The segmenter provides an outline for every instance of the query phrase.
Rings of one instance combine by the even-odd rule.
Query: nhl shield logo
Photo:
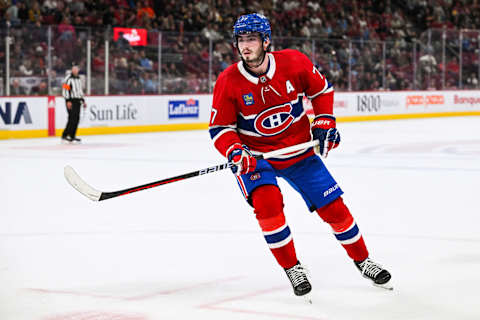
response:
[[[261,83],[265,83],[267,80],[265,76],[261,76],[260,79]]]
[[[243,95],[243,100],[245,105],[248,106],[253,105],[254,103],[253,95],[254,94],[251,93]]]

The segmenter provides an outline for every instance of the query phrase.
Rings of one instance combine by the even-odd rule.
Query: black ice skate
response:
[[[370,279],[374,285],[389,290],[394,290],[390,283],[391,275],[386,269],[383,269],[381,265],[373,261],[369,258],[368,258],[360,262],[354,261],[356,266],[365,278]]]
[[[62,136],[61,141],[63,143],[72,143],[73,141],[73,139],[69,136]]]
[[[312,288],[310,283],[307,277],[307,271],[298,261],[297,264],[290,268],[285,270],[286,273],[292,285],[295,295],[299,296],[303,296],[309,293]]]
[[[80,139],[76,137],[74,137],[73,139],[72,137],[72,142],[77,143],[81,143],[81,139]]]

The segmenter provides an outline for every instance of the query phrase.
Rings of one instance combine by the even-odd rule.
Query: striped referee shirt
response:
[[[73,74],[69,74],[65,79],[62,86],[62,93],[64,98],[68,101],[74,99],[79,99],[83,100],[84,98],[84,94],[82,88],[81,81],[79,76],[74,76]]]

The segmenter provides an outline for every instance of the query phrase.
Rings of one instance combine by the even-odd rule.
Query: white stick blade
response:
[[[101,192],[95,189],[86,183],[75,171],[71,166],[66,166],[64,169],[64,175],[69,184],[78,191],[82,194],[88,198],[93,201],[99,201],[101,194]]]

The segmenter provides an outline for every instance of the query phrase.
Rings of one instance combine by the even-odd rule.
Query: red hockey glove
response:
[[[238,176],[246,174],[254,171],[256,167],[257,162],[256,158],[252,155],[250,151],[246,145],[242,145],[238,143],[233,144],[228,151],[227,157],[229,161],[233,163],[232,170],[232,172]]]
[[[312,123],[311,128],[314,140],[318,140],[320,144],[315,147],[315,152],[323,157],[327,157],[328,153],[331,149],[335,148],[339,145],[340,141],[340,135],[336,128],[336,120],[334,116],[330,115],[320,115],[316,116]]]

